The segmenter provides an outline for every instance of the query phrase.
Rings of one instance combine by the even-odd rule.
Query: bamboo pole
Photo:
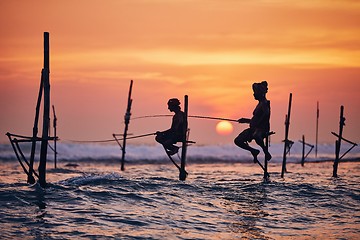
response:
[[[183,181],[185,180],[187,176],[185,168],[186,164],[186,158],[187,146],[187,142],[188,120],[188,95],[185,95],[184,98],[184,137],[182,143],[181,163],[180,166],[179,180]]]
[[[288,143],[289,143],[288,137],[289,131],[290,119],[291,109],[292,97],[292,93],[290,93],[289,100],[288,110],[288,114],[286,115],[285,126],[285,136],[284,145],[283,160],[282,167],[281,178],[283,178],[286,170],[286,159]]]
[[[343,131],[343,127],[345,124],[345,119],[343,115],[344,113],[344,106],[341,106],[340,110],[340,114],[339,131],[338,138],[335,143],[335,158],[333,166],[333,177],[337,177],[338,176],[337,174],[338,164],[340,159],[339,154],[340,156],[340,151],[342,136]]]
[[[53,115],[53,120],[54,136],[54,167],[56,170],[57,166],[57,119],[54,105],[52,105]]]
[[[121,164],[121,171],[123,171],[125,170],[124,166],[126,150],[126,142],[128,127],[130,121],[131,111],[132,100],[131,97],[133,82],[133,80],[131,80],[130,85],[128,96],[127,108],[125,116],[124,115],[125,125],[123,137],[122,153]]]
[[[43,83],[44,97],[43,118],[43,122],[42,137],[40,153],[39,174],[39,183],[41,187],[46,187],[46,165],[47,157],[48,139],[48,135],[50,119],[50,83],[49,74],[50,70],[49,61],[49,33],[44,31],[44,69],[43,73],[44,73]]]

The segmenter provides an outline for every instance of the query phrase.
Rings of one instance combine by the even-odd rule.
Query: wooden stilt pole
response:
[[[123,171],[125,170],[124,166],[126,150],[126,142],[128,127],[130,121],[131,111],[132,100],[131,97],[132,90],[133,80],[131,80],[130,85],[128,96],[127,108],[126,113],[124,118],[125,122],[125,125],[123,137],[122,153],[121,164],[121,171]]]
[[[292,97],[292,93],[290,93],[289,100],[288,110],[288,114],[286,115],[285,126],[285,136],[284,145],[283,160],[282,167],[281,178],[283,178],[286,170],[286,158],[288,145],[289,141],[288,137],[289,131],[290,119],[291,109]]]
[[[42,187],[46,187],[46,165],[47,157],[48,141],[49,135],[48,137],[50,118],[50,83],[49,74],[50,70],[49,61],[49,33],[45,31],[44,36],[44,67],[43,71],[44,75],[43,82],[44,92],[43,125],[42,133],[42,137],[40,153],[39,174],[39,183]]]
[[[319,123],[318,125],[319,121],[319,102],[317,102],[317,108],[316,123],[316,136],[315,151],[315,158],[317,158],[318,146],[318,127]]]
[[[264,163],[264,176],[263,178],[265,182],[268,182],[269,180],[270,174],[269,176],[268,169],[268,161],[265,156]],[[265,138],[265,144],[266,150],[268,153],[269,145],[269,141],[270,135],[274,134],[274,132],[270,132],[268,132],[267,136]],[[268,103],[270,114],[271,112],[270,101],[268,101]],[[270,124],[269,126],[269,131],[270,131]],[[269,120],[270,122],[270,117]]]
[[[181,162],[180,167],[179,180],[183,181],[185,180],[187,176],[185,168],[186,164],[186,160],[187,144],[187,139],[188,121],[188,97],[189,96],[185,95],[184,100],[184,136],[182,144]]]
[[[304,166],[305,156],[305,137],[306,136],[302,135],[302,155],[301,166]]]
[[[53,113],[53,120],[54,136],[54,167],[56,170],[57,166],[57,119],[55,111],[55,109],[54,105],[52,105]]]
[[[263,177],[265,182],[269,181],[268,165],[268,162],[265,157],[264,164],[264,177]],[[268,151],[269,143],[269,136],[266,136],[265,141],[265,146],[267,151]]]
[[[337,173],[338,165],[340,158],[340,151],[342,136],[343,131],[343,127],[345,124],[345,119],[343,115],[344,113],[344,106],[341,106],[340,110],[340,114],[339,131],[338,138],[335,143],[335,158],[333,166],[333,177],[337,177],[338,176]]]

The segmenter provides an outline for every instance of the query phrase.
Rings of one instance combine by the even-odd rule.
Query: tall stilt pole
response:
[[[130,85],[128,96],[127,108],[125,116],[124,115],[125,125],[123,137],[122,153],[121,166],[121,171],[123,171],[125,170],[124,166],[126,150],[126,139],[127,135],[128,127],[130,121],[131,111],[132,100],[131,97],[132,90],[133,80],[131,80]]]
[[[317,108],[316,123],[316,136],[315,151],[315,156],[317,159],[318,145],[318,130],[319,114],[319,102],[317,102]]]
[[[337,177],[337,173],[338,165],[340,158],[340,151],[342,136],[343,131],[343,127],[345,124],[345,119],[343,115],[344,113],[344,106],[341,106],[340,110],[340,114],[339,131],[338,138],[335,143],[335,158],[333,166],[333,177]]]
[[[43,80],[44,94],[43,122],[42,137],[40,154],[39,173],[39,182],[42,187],[46,187],[46,164],[47,158],[48,140],[49,136],[48,135],[49,130],[50,114],[50,83],[49,74],[50,70],[49,63],[49,33],[45,31],[44,36],[44,66],[43,70],[44,76]]]
[[[184,100],[184,122],[185,126],[184,127],[184,136],[182,144],[181,162],[180,167],[179,180],[183,181],[185,180],[187,175],[186,172],[185,168],[186,164],[186,160],[187,144],[187,140],[188,122],[188,97],[189,96],[185,95]]]
[[[52,105],[53,113],[53,119],[54,135],[54,167],[56,170],[57,166],[57,119],[55,111],[55,109],[54,105]]]
[[[292,97],[292,93],[290,93],[289,100],[288,110],[288,114],[286,115],[285,126],[285,136],[284,145],[283,160],[282,167],[281,178],[283,178],[286,170],[286,160],[287,150],[289,142],[288,137],[289,131],[290,119],[291,109]]]
[[[267,161],[265,157],[264,164],[264,176],[263,178],[265,182],[268,182],[269,180],[268,165],[268,159]],[[269,136],[266,136],[265,141],[265,146],[268,152],[269,144]]]
[[[304,166],[305,156],[305,137],[306,136],[302,135],[302,155],[301,166]]]

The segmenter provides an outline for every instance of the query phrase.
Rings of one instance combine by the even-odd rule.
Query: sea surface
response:
[[[162,149],[157,146],[129,146],[124,171],[120,171],[120,151],[116,145],[64,143],[58,146],[59,155],[56,170],[50,151],[47,166],[47,179],[48,187],[44,189],[37,184],[30,185],[26,183],[26,178],[9,145],[0,143],[0,239],[360,239],[360,173],[359,150],[355,149],[339,163],[338,178],[332,178],[333,162],[328,160],[334,157],[333,146],[322,145],[318,157],[310,156],[303,167],[299,164],[301,154],[295,147],[289,155],[284,178],[280,177],[282,162],[282,147],[275,145],[270,149],[274,156],[269,164],[270,182],[263,181],[263,172],[259,165],[253,163],[247,153],[231,146],[207,146],[189,147],[186,170],[189,174],[186,181],[178,181],[179,170],[166,158]],[[28,151],[24,146],[24,152],[27,157]],[[263,155],[259,155],[260,162]]]

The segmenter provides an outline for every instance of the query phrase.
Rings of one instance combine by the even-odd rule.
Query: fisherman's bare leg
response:
[[[241,148],[246,150],[250,151],[253,156],[253,160],[255,164],[258,160],[257,161],[257,156],[260,152],[260,151],[249,146],[249,145],[246,140],[244,142],[244,140],[241,135],[241,134],[236,138],[234,139],[234,143]]]
[[[263,138],[260,136],[255,136],[255,138],[254,138],[256,143],[261,147],[265,155],[265,160],[268,161],[272,158],[271,154],[269,153],[267,148],[264,143]]]

